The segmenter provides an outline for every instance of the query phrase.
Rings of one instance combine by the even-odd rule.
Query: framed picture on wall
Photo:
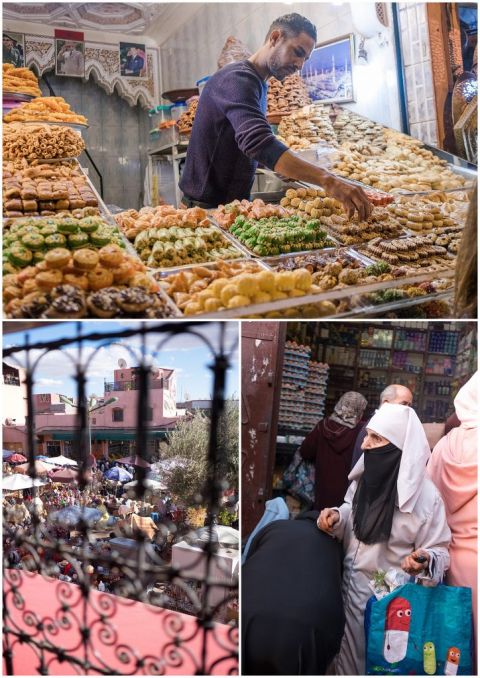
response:
[[[16,67],[25,67],[25,61],[24,34],[9,31],[7,32],[3,32],[3,63],[11,64]]]
[[[344,103],[354,101],[353,73],[354,49],[354,40],[353,33],[330,41],[317,45],[301,71],[301,75],[307,86],[310,98],[314,101]]]
[[[83,78],[85,74],[85,43],[80,41],[65,39],[55,39],[55,74],[59,76],[78,77]]]
[[[138,77],[142,78],[147,77],[147,66],[146,49],[144,44],[134,43],[129,43],[119,42],[120,58],[120,72],[122,77]]]

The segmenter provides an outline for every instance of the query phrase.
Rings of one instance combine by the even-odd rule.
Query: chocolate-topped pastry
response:
[[[21,306],[12,316],[14,318],[30,318],[34,319],[41,318],[50,305],[51,301],[50,295],[39,292],[35,293],[31,293],[25,297]]]
[[[65,285],[67,286],[57,286],[62,287],[70,288],[70,291],[64,294],[56,297],[52,302],[45,314],[46,317],[51,318],[71,319],[84,317],[86,313],[85,299],[82,293],[76,287]],[[73,294],[71,291],[72,290],[76,291]]]
[[[153,296],[145,291],[142,287],[130,287],[132,288],[127,288],[121,291],[118,298],[118,302],[122,310],[126,313],[134,313],[136,314],[144,312],[147,308],[153,304]]]
[[[71,285],[67,284],[63,284],[55,287],[51,292],[51,298],[55,299],[61,296],[68,296],[73,299],[77,299],[83,302],[84,298],[84,295],[78,287]]]
[[[120,315],[121,310],[118,304],[118,300],[120,292],[115,288],[105,288],[89,295],[87,299],[87,306],[91,314],[96,317],[103,318],[111,318]]]

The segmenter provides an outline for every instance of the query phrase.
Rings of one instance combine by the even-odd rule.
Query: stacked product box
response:
[[[311,430],[324,415],[329,365],[313,361],[309,361],[308,366],[308,376],[307,385],[305,391],[305,405],[303,417],[303,428]]]
[[[279,413],[279,427],[299,430],[303,429],[303,418],[305,410],[305,396],[309,372],[309,363],[311,355],[311,348],[307,346],[301,345],[293,341],[287,341],[285,346],[283,371]]]

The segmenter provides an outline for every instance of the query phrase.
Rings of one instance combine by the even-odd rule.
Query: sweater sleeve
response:
[[[275,137],[266,119],[261,106],[261,89],[255,75],[246,71],[236,72],[234,78],[226,81],[224,89],[216,94],[216,102],[224,111],[227,118],[234,129],[235,139],[241,151],[248,157],[272,169],[274,168],[279,158],[288,148]]]

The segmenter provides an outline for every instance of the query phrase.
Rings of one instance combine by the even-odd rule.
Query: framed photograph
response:
[[[143,78],[147,76],[147,66],[146,49],[144,44],[119,42],[120,60],[120,68],[121,76],[126,77],[138,77]]]
[[[7,32],[3,32],[3,63],[8,63],[13,65],[16,67],[25,67],[25,61],[24,34],[9,31]]]
[[[317,45],[301,71],[301,75],[307,86],[309,95],[313,101],[345,103],[354,101],[353,75],[352,68],[354,60],[354,40],[353,33],[331,41]]]
[[[59,76],[78,77],[83,78],[85,74],[85,43],[83,42],[70,39],[55,39],[55,74]]]

